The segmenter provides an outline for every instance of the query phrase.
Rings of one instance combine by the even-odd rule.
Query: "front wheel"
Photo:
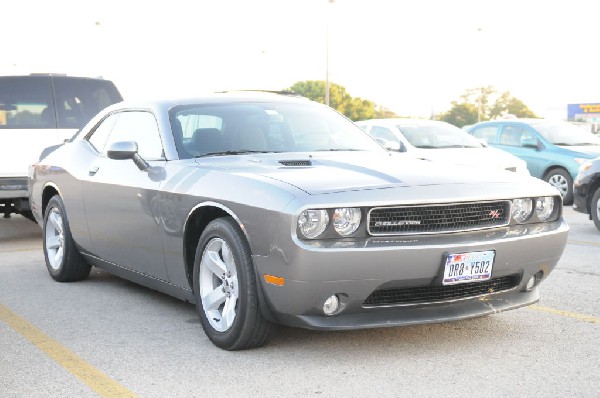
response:
[[[590,209],[590,213],[593,221],[597,229],[600,231],[600,187],[599,187],[594,194],[591,200]]]
[[[544,178],[544,180],[559,190],[560,193],[563,198],[563,205],[571,205],[573,202],[573,180],[570,174],[566,170],[558,168],[559,169],[553,169],[548,172]]]
[[[263,346],[270,336],[273,325],[264,318],[259,307],[259,299],[256,279],[249,246],[239,226],[230,217],[216,219],[209,224],[200,237],[196,252],[193,277],[196,306],[204,330],[209,339],[217,346],[226,350],[239,350]]]
[[[63,201],[59,195],[55,195],[50,199],[44,213],[43,232],[44,237],[43,242],[43,247],[47,269],[52,278],[60,282],[66,282],[82,280],[86,278],[90,273],[91,267],[83,258],[79,252],[71,235],[69,224],[67,219],[66,210]]]

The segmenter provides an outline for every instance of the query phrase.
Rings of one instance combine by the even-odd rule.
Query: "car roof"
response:
[[[120,109],[127,108],[170,108],[180,106],[199,104],[208,104],[262,102],[291,103],[308,103],[326,106],[310,100],[307,98],[295,95],[290,95],[267,92],[261,92],[254,91],[250,92],[233,92],[211,93],[202,96],[194,97],[170,97],[153,99],[133,100],[127,100],[114,105],[110,108],[116,108]]]
[[[428,119],[410,118],[383,118],[379,119],[375,119],[363,120],[356,123],[366,123],[377,122],[396,125],[401,124],[429,125],[450,124],[443,121],[432,120]]]

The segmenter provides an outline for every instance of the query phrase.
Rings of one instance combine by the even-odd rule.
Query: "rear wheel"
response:
[[[197,247],[194,268],[194,292],[196,299],[196,305],[204,331],[208,337],[216,346],[228,350],[239,350],[263,346],[270,336],[273,325],[264,318],[259,307],[259,299],[256,279],[249,246],[238,225],[229,217],[214,220],[206,228],[201,236]]]
[[[64,204],[60,196],[55,194],[49,201],[44,214],[43,233],[44,234],[43,245],[46,265],[49,273],[54,280],[61,282],[78,281],[86,278],[90,274],[91,267],[83,258],[79,252],[72,238]]]
[[[590,212],[592,219],[597,229],[600,231],[600,187],[599,187],[594,194],[591,199]]]
[[[563,169],[557,168],[551,170],[545,175],[544,180],[559,190],[560,193],[563,198],[563,203],[566,205],[571,205],[573,202],[573,180],[569,173]]]

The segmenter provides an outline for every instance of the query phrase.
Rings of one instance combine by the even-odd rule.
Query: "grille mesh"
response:
[[[509,220],[510,205],[508,201],[498,201],[496,202],[485,202],[424,206],[415,206],[380,208],[374,208],[369,214],[369,234],[376,235],[410,234],[429,233],[437,233],[463,231],[507,225]]]
[[[422,286],[401,288],[383,289],[374,291],[365,301],[363,305],[368,306],[378,306],[444,302],[444,301],[468,298],[501,291],[509,290],[517,286],[520,279],[518,274],[494,278],[486,281],[467,283],[445,286]]]

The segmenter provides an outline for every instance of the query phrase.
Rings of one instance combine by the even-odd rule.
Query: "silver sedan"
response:
[[[215,345],[230,351],[264,345],[277,324],[327,330],[377,327],[448,321],[490,314],[531,304],[539,300],[538,285],[558,263],[566,242],[568,227],[562,218],[562,200],[557,190],[544,182],[518,173],[449,166],[390,154],[372,138],[334,110],[303,98],[274,94],[224,94],[190,100],[116,104],[104,110],[65,145],[47,150],[30,171],[29,190],[33,214],[44,231],[44,251],[48,273],[59,282],[83,280],[94,266],[195,304],[205,333]]]

